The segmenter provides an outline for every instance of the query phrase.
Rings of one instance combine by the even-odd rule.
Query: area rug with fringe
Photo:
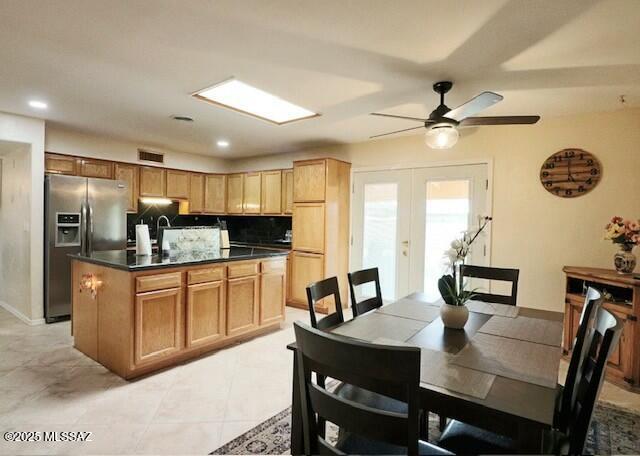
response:
[[[585,450],[586,454],[640,454],[640,440],[637,433],[640,428],[640,414],[611,405],[599,402],[595,410]],[[291,410],[289,407],[209,454],[222,455],[227,454],[231,455],[290,454],[290,430]],[[431,441],[436,442],[440,434],[438,427],[438,419],[436,415],[431,414],[429,421],[429,436]],[[336,430],[329,429],[327,437],[331,440],[331,434],[337,435]]]

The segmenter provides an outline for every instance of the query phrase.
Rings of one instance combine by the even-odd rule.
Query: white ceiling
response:
[[[1,0],[0,5],[0,110],[41,117],[63,126],[177,150],[230,158],[290,151],[325,144],[361,141],[374,134],[414,126],[408,122],[367,116],[372,110],[420,117],[429,113],[438,102],[430,86],[439,79],[452,79],[456,84],[446,103],[452,108],[484,89],[503,93],[505,100],[487,111],[486,115],[535,114],[546,116],[619,109],[618,95],[625,94],[628,106],[640,106],[640,0],[434,0],[60,0]],[[233,76],[323,115],[318,118],[277,126],[192,99],[190,93]],[[47,112],[36,112],[26,102],[35,98],[49,102]],[[175,114],[194,116],[194,124],[178,123],[169,117]],[[231,141],[232,147],[223,152],[214,145],[220,137]]]

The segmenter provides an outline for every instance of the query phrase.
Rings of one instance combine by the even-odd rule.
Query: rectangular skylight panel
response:
[[[279,124],[316,116],[318,114],[280,98],[276,96],[235,79],[232,79],[198,92],[194,96],[247,114]]]

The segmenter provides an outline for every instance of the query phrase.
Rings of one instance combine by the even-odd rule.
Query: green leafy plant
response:
[[[464,286],[456,287],[456,278],[452,275],[448,274],[442,276],[438,281],[438,285],[439,291],[445,303],[455,306],[463,306],[468,300],[472,299],[477,295],[476,290],[478,289],[470,290],[464,290]]]

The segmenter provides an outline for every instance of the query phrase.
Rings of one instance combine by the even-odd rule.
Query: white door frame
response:
[[[376,171],[387,171],[422,168],[429,168],[468,165],[484,164],[487,165],[487,174],[488,186],[486,194],[486,213],[491,217],[493,213],[493,172],[494,162],[493,158],[477,158],[475,159],[460,159],[444,161],[424,162],[417,162],[402,164],[352,167],[350,175],[352,191],[350,195],[350,215],[349,228],[351,242],[349,244],[349,271],[354,270],[353,265],[353,213],[354,203],[353,199],[354,193],[354,174],[358,173]],[[488,265],[492,266],[492,223],[489,223],[485,229],[486,236],[487,260]]]

